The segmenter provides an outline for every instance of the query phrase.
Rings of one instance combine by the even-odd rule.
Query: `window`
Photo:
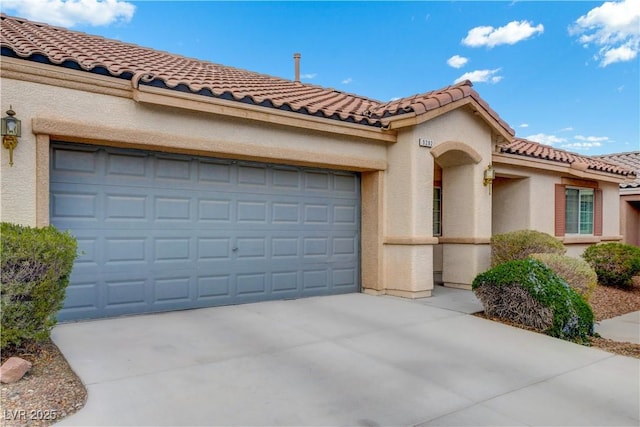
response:
[[[441,187],[434,187],[433,190],[433,236],[440,236],[442,233],[441,225],[442,227],[442,191]]]
[[[570,234],[593,234],[594,216],[594,189],[573,188],[569,187],[565,191],[565,198],[566,202],[565,213],[565,233]]]
[[[555,236],[561,237],[567,234],[576,235],[584,235],[603,236],[603,191],[599,188],[597,183],[589,181],[563,178],[564,183],[555,185]]]

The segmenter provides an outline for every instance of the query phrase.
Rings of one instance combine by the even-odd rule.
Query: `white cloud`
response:
[[[564,143],[568,142],[566,138],[561,138],[554,135],[550,135],[542,133],[531,135],[524,138],[526,139],[543,144],[550,145],[555,145]]]
[[[528,21],[513,21],[502,27],[496,28],[489,26],[481,26],[473,28],[469,31],[466,37],[462,41],[463,44],[471,47],[477,47],[486,46],[490,48],[503,44],[508,44],[512,45],[519,42],[527,39],[539,33],[543,33],[544,29],[543,25],[532,26],[532,23]]]
[[[574,129],[574,128],[570,126],[568,127],[567,127],[560,129],[560,132],[564,132],[573,131]]]
[[[553,146],[564,149],[576,151],[587,151],[593,148],[602,147],[607,142],[611,141],[609,137],[603,136],[590,136],[576,135],[571,138],[566,138],[548,134],[539,133],[533,135],[527,136],[526,139],[540,143]],[[565,128],[560,131],[572,130],[572,128]]]
[[[2,6],[3,12],[10,11],[21,17],[54,25],[69,27],[80,25],[104,26],[119,22],[129,22],[133,17],[135,10],[135,6],[127,1],[115,0],[2,0]]]
[[[524,128],[528,128],[529,126],[529,124],[527,123],[523,123],[521,124],[517,127]]]
[[[467,64],[468,60],[468,58],[457,55],[454,55],[447,60],[447,64],[452,67],[457,69],[462,67]]]
[[[575,142],[573,143],[564,144],[563,143],[562,148],[566,148],[570,150],[583,151],[587,151],[592,148],[597,147],[601,147],[603,143],[597,142]]]
[[[354,80],[350,77],[345,79],[340,83],[345,84],[349,84]]]
[[[579,141],[582,141],[592,143],[599,143],[609,141],[609,137],[586,136],[581,135],[577,135],[573,138]]]
[[[640,49],[640,3],[636,0],[625,0],[617,2],[606,2],[599,6],[592,9],[585,15],[579,17],[569,29],[569,35],[579,36],[578,40],[587,49],[592,43],[600,49],[594,58],[600,61],[600,66],[604,67],[613,63],[630,61],[636,58]]]
[[[483,82],[495,84],[502,80],[503,76],[496,75],[502,69],[500,68],[490,70],[477,70],[470,72],[465,73],[453,82],[458,83],[465,80],[469,80],[473,82]]]
[[[301,74],[300,77],[302,79],[314,79],[317,75],[317,73],[308,73],[306,74]]]
[[[602,57],[601,65],[604,67],[610,64],[617,62],[625,62],[633,59],[637,56],[638,52],[638,44],[636,41],[635,47],[630,43],[614,48],[609,49],[605,48],[600,49],[600,53]]]

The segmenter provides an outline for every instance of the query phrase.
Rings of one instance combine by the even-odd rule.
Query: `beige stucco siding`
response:
[[[309,116],[149,87],[133,89],[128,81],[37,64],[30,66],[45,74],[26,76],[38,82],[28,81],[3,69],[1,93],[4,109],[12,106],[23,125],[21,141],[14,155],[14,167],[8,167],[8,150],[0,149],[0,220],[29,225],[46,225],[49,220],[49,143],[53,140],[134,148],[355,171],[362,173],[361,264],[363,289],[367,292],[414,297],[429,296],[434,285],[434,270],[446,285],[467,287],[478,273],[489,267],[489,240],[493,234],[522,229],[534,229],[554,235],[554,187],[565,178],[596,179],[590,171],[573,170],[567,165],[494,152],[497,143],[504,135],[471,104],[431,111],[427,120],[383,130]],[[579,254],[588,244],[619,238],[618,192],[616,178],[602,174],[599,186],[603,191],[603,237],[568,236],[565,240],[571,254]],[[433,180],[442,181],[442,236],[433,236]],[[492,162],[498,176],[492,188],[483,185],[483,172]],[[433,141],[433,148],[419,147],[419,138]],[[21,60],[9,59],[13,67]],[[94,79],[99,89],[90,86]]]
[[[489,267],[489,241],[492,231],[491,216],[492,202],[488,187],[482,184],[483,171],[491,162],[492,154],[492,130],[484,121],[467,109],[459,109],[440,116],[423,124],[421,137],[434,140],[434,146],[430,157],[442,167],[442,236],[438,239],[442,244],[437,247],[434,267],[435,271],[442,271],[441,278],[446,286],[468,287],[476,274]]]
[[[493,194],[493,199],[492,230],[493,234],[498,234],[530,228],[532,212],[530,208],[531,190],[531,179],[527,177],[517,177],[511,176],[508,178],[503,178],[499,177],[494,181],[492,190]]]
[[[8,150],[0,150],[2,193],[0,216],[1,220],[36,226],[36,169],[49,166],[37,165],[36,138],[31,125],[39,127],[38,131],[65,136],[61,139],[168,151],[187,152],[201,155],[222,156],[280,163],[301,164],[351,170],[373,170],[386,168],[386,144],[381,142],[299,129],[178,109],[141,104],[127,98],[86,92],[60,87],[3,78],[1,92],[3,104],[11,104],[22,124],[22,136],[18,147],[14,154],[14,167],[8,167]]]
[[[564,173],[556,173],[539,169],[518,167],[500,163],[496,168],[498,178],[494,184],[493,213],[494,234],[524,229],[531,229],[541,231],[551,235],[555,235],[555,185],[575,179],[571,175]],[[620,234],[618,188],[618,184],[614,182],[589,180],[602,190],[603,200],[603,236],[574,235],[567,235],[561,237],[567,247],[567,253],[572,256],[579,256],[589,245],[603,241],[619,240]]]

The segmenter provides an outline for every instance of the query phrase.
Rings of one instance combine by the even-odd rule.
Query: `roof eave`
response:
[[[380,128],[335,120],[276,109],[190,93],[150,86],[141,85],[133,89],[133,99],[142,104],[150,104],[223,115],[281,125],[291,126],[305,129],[351,136],[391,143],[395,143],[397,139],[397,133],[384,130]]]
[[[541,170],[550,171],[564,174],[579,178],[616,183],[617,184],[623,183],[627,178],[623,175],[586,168],[581,164],[577,165],[518,154],[499,152],[494,152],[492,156],[492,162],[498,165],[503,164],[503,165],[518,166]]]
[[[391,117],[382,120],[383,128],[387,130],[395,130],[420,124],[440,116],[457,109],[467,106],[478,116],[484,121],[500,136],[506,141],[510,141],[514,135],[513,130],[505,128],[500,122],[496,120],[485,110],[483,106],[474,99],[469,96],[420,114],[414,112],[406,113]]]

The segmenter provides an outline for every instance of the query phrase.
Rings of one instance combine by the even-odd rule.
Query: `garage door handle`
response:
[[[232,247],[232,251],[234,251],[234,252],[238,250],[238,247],[234,247],[233,249]]]

